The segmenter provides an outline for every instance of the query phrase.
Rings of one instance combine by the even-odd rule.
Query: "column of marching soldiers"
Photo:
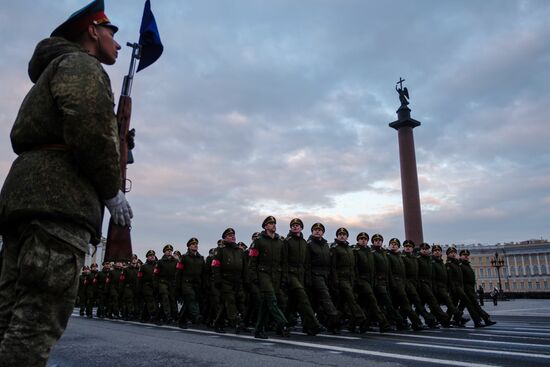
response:
[[[410,330],[420,331],[429,328],[464,327],[471,317],[475,328],[496,324],[477,302],[475,288],[475,274],[468,261],[469,250],[462,250],[459,255],[453,246],[446,250],[447,260],[443,263],[441,246],[424,243],[417,245],[406,239],[402,248],[398,238],[389,239],[388,248],[383,247],[383,236],[375,233],[370,240],[366,232],[358,233],[355,246],[348,242],[349,231],[340,227],[332,244],[324,238],[325,229],[322,223],[313,224],[309,238],[304,239],[302,219],[296,218],[291,221],[289,234],[285,238],[276,234],[276,219],[270,215],[262,223],[263,231],[254,233],[250,249],[242,242],[237,242],[235,232],[231,227],[224,231],[216,249],[211,249],[206,259],[198,251],[198,238],[188,239],[186,253],[181,254],[168,244],[159,260],[154,250],[148,250],[144,264],[135,254],[131,262],[104,262],[100,272],[96,263],[83,268],[77,302],[82,316],[93,317],[94,306],[98,318],[133,320],[149,323],[176,325],[182,328],[203,324],[219,333],[225,333],[228,328],[237,333],[254,330],[254,337],[265,339],[270,330],[286,338],[299,324],[305,334],[314,335],[323,332],[338,334],[344,327],[352,332]],[[464,308],[468,311],[470,318],[464,317]]]

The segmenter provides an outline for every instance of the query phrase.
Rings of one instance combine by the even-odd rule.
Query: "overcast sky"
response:
[[[329,241],[338,227],[348,227],[353,241],[359,230],[404,239],[397,133],[387,124],[395,120],[399,101],[394,87],[401,76],[410,93],[412,116],[423,124],[414,130],[425,241],[446,244],[494,243],[550,237],[550,151],[549,147],[550,69],[550,1],[461,1],[267,0],[261,1],[151,0],[165,50],[158,62],[137,74],[134,83],[132,125],[137,131],[134,165],[127,170],[134,187],[127,196],[135,212],[132,234],[135,251],[142,257],[149,247],[159,251],[166,242],[183,251],[190,236],[199,237],[201,252],[207,253],[228,226],[236,229],[238,240],[247,243],[268,214],[278,219],[278,232],[286,235],[291,217],[303,218],[306,236],[314,221],[325,223]],[[18,0],[4,4],[0,16],[0,183],[4,180],[14,157],[8,135],[22,100],[31,86],[26,67],[36,44],[87,1]],[[106,14],[120,29],[116,36],[120,44],[137,41],[144,0],[106,0]],[[115,65],[107,67],[117,97],[129,65],[131,50],[124,46]]]

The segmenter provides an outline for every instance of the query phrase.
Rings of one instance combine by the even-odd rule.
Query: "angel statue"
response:
[[[409,94],[407,88],[403,88],[402,83],[406,80],[401,78],[400,79],[397,83],[395,88],[398,94],[399,94],[399,98],[401,103],[401,107],[406,107],[409,103],[408,98],[409,100]],[[399,88],[396,86],[399,85]]]

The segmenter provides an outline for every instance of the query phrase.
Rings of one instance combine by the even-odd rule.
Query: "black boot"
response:
[[[255,331],[254,336],[255,338],[262,339],[268,339],[268,336],[262,331]]]

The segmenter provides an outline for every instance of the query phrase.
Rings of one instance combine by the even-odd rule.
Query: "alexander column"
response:
[[[395,88],[399,95],[401,105],[397,111],[398,119],[388,125],[398,131],[399,153],[400,160],[401,180],[405,233],[405,239],[413,240],[417,247],[423,241],[423,234],[420,202],[414,141],[413,128],[422,125],[419,121],[415,120],[410,117],[410,110],[407,106],[408,104],[409,94],[407,88],[403,88],[402,84],[405,80],[400,78]]]

